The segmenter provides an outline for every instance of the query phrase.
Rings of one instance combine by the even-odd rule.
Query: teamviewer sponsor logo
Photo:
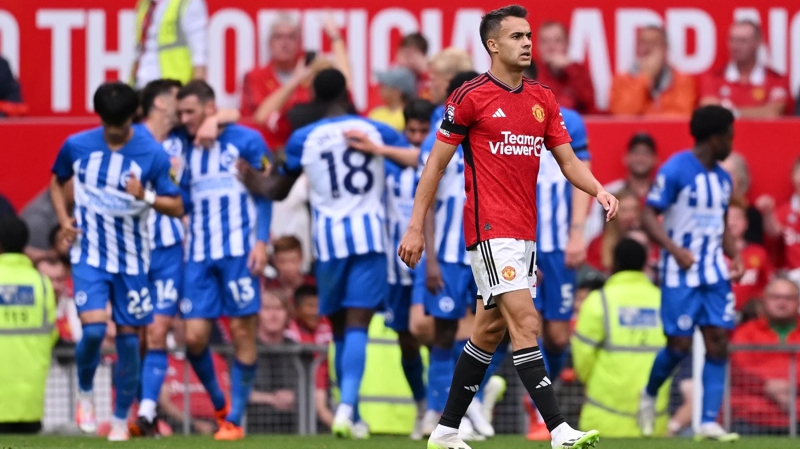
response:
[[[519,134],[514,134],[508,131],[502,131],[503,140],[498,142],[490,142],[490,147],[492,154],[507,155],[540,156],[543,146],[543,138],[534,136]]]

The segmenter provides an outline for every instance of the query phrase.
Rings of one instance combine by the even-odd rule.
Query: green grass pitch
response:
[[[103,448],[138,449],[190,449],[213,448],[248,449],[357,449],[361,448],[396,449],[425,449],[425,442],[414,442],[405,437],[374,436],[368,440],[360,441],[338,440],[330,436],[303,437],[297,436],[252,436],[240,442],[216,442],[210,437],[181,437],[177,436],[156,440],[132,440],[126,443],[110,443],[101,438],[44,436],[23,437],[0,435],[0,449],[50,449],[73,448],[86,449]],[[733,449],[797,449],[800,445],[800,440],[785,438],[746,438],[736,443],[696,442],[690,439],[634,439],[626,440],[602,439],[596,448],[601,449],[707,449],[723,446]],[[521,436],[499,436],[489,441],[469,443],[475,449],[550,449],[549,442],[528,442]]]

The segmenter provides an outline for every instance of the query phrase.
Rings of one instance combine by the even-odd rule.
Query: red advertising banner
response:
[[[50,170],[59,149],[68,135],[99,125],[99,120],[91,118],[63,119],[43,118],[39,119],[13,119],[0,121],[0,135],[3,139],[3,154],[0,166],[0,191],[19,210],[33,197],[47,187],[51,176]],[[752,176],[751,199],[763,193],[771,194],[780,202],[787,201],[792,192],[790,172],[799,153],[795,142],[800,142],[800,119],[785,119],[776,121],[743,120],[736,122],[734,148],[746,157]],[[634,121],[595,117],[586,120],[592,158],[592,168],[601,182],[608,182],[624,175],[623,159],[628,141],[633,134],[645,130],[653,136],[657,144],[659,160],[663,161],[672,153],[690,147],[692,142],[687,120],[640,120]]]
[[[209,0],[209,78],[223,106],[237,106],[242,79],[247,71],[269,59],[266,43],[271,23],[279,10],[296,13],[302,27],[305,48],[324,51],[328,48],[320,22],[331,13],[344,31],[354,72],[354,98],[360,109],[366,106],[369,85],[374,83],[374,73],[390,66],[394,47],[401,34],[421,30],[429,40],[432,54],[447,46],[460,46],[473,54],[479,72],[488,68],[488,56],[482,48],[477,28],[483,13],[507,2],[494,1],[424,2],[333,0],[303,2],[301,9],[294,1]],[[529,8],[533,30],[544,20],[560,20],[570,27],[570,56],[589,65],[600,108],[606,105],[612,74],[632,66],[637,27],[661,22],[666,28],[670,40],[669,57],[676,69],[695,75],[726,63],[726,33],[734,19],[751,18],[763,24],[765,45],[762,56],[774,69],[789,76],[794,94],[800,85],[800,4],[797,0],[692,2],[684,0],[623,1],[568,0],[544,2],[521,2]],[[33,115],[88,115],[91,111],[91,93],[105,79],[127,79],[134,56],[135,28],[134,0],[113,1],[103,0],[12,0],[0,5],[0,53],[9,60],[23,85],[23,93]]]

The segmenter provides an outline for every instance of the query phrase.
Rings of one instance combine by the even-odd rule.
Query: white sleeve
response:
[[[193,67],[207,66],[208,60],[208,12],[205,0],[188,0],[189,2],[181,18],[181,25],[190,50],[192,63]]]

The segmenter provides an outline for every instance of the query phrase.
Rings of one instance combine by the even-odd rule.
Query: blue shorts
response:
[[[444,289],[434,296],[426,290],[424,271],[419,272],[415,279],[415,293],[423,297],[426,313],[436,318],[448,320],[458,320],[466,316],[466,312],[477,300],[478,289],[474,279],[472,268],[468,265],[453,263],[439,262],[444,284]],[[422,279],[418,283],[417,279]]]
[[[661,315],[664,327],[664,333],[668,336],[692,336],[695,326],[713,326],[733,330],[735,322],[735,300],[729,282],[724,281],[711,285],[706,285],[695,287],[668,287],[662,286]]]
[[[409,330],[410,309],[412,293],[412,286],[399,284],[391,285],[390,283],[387,305],[386,319],[385,323],[387,327],[397,332],[405,332]]]
[[[247,267],[247,256],[241,256],[196,262],[191,260],[187,262],[184,277],[184,294],[180,304],[181,315],[185,318],[217,319],[221,316],[238,317],[253,315],[259,312],[261,305],[260,285],[258,277],[253,275]]]
[[[167,247],[154,249],[151,253],[151,263],[148,275],[151,294],[155,300],[155,314],[173,317],[177,314],[178,306],[178,300],[182,297],[184,264],[183,263],[183,245],[177,244]]]
[[[541,272],[541,278],[537,284],[534,302],[544,319],[550,321],[570,321],[573,313],[574,297],[574,290],[577,278],[576,271],[566,267],[564,252],[559,251],[544,253],[538,252],[536,266]]]
[[[370,253],[362,255],[355,255],[339,259],[334,259],[324,262],[317,262],[315,268],[319,293],[320,315],[329,316],[343,309],[354,308],[361,308],[379,311],[385,309],[388,293],[386,256],[381,253]]]
[[[94,310],[105,310],[110,299],[112,307],[112,319],[116,324],[126,326],[144,326],[152,323],[154,306],[148,287],[148,279],[146,274],[131,275],[120,273],[110,273],[102,269],[83,264],[77,264],[72,267],[73,284],[75,293],[74,298],[79,314]]]

